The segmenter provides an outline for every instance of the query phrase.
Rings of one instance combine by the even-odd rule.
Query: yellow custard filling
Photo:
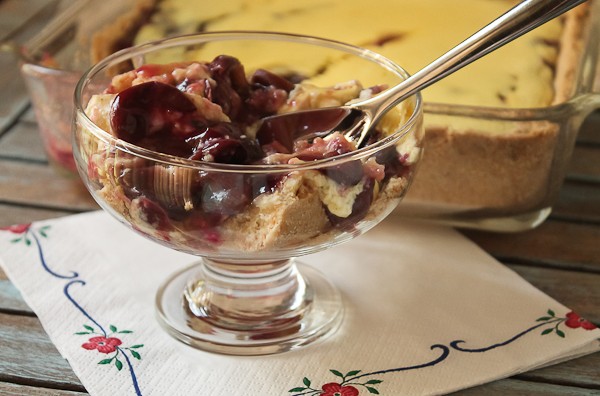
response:
[[[410,73],[417,71],[480,28],[509,9],[515,2],[510,0],[374,0],[367,3],[356,0],[307,0],[300,2],[285,0],[230,0],[221,2],[180,0],[161,0],[157,11],[138,33],[134,42],[139,43],[171,35],[201,31],[238,30],[262,30],[314,35],[342,41],[368,48],[385,55],[404,67]],[[432,102],[499,107],[542,107],[550,104],[554,96],[554,73],[562,27],[560,20],[554,20],[513,42],[427,89],[423,94],[425,101]],[[315,73],[324,69],[339,81],[354,79],[365,81],[377,78],[337,59],[324,58],[315,53],[303,54],[283,48],[271,58],[256,60],[255,67],[276,67],[277,59],[297,59],[307,71]],[[252,48],[248,47],[245,63],[251,70]],[[174,53],[173,57],[197,58],[199,54]]]

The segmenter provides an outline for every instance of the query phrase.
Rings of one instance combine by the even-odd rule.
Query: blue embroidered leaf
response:
[[[373,379],[368,381],[367,380],[366,384],[370,384],[374,385],[375,384],[379,384],[383,382],[384,381],[380,380]]]
[[[551,317],[550,317],[544,316],[546,317],[541,317],[536,320],[537,321],[547,321],[551,319]]]
[[[108,358],[110,359],[105,359],[100,361],[99,363],[98,361],[98,364],[102,364],[102,365],[111,363],[114,358]]]
[[[293,388],[288,391],[288,392],[293,393],[301,392],[307,389],[308,388],[300,387],[295,387],[297,388]]]
[[[117,332],[117,328],[113,325],[110,325],[109,327],[110,331],[114,333],[115,332]]]
[[[129,351],[133,357],[139,360],[141,359],[141,357],[139,353],[134,350],[129,350]]]
[[[547,329],[541,332],[541,335],[546,335],[552,332],[553,330],[553,328],[548,328],[550,329]]]
[[[130,330],[120,330],[122,331],[118,331],[118,333],[123,334],[129,334],[134,332]]]
[[[86,335],[93,334],[89,332],[85,332],[81,331],[83,332],[77,332],[73,334],[78,335]]]
[[[555,317],[555,312],[553,310],[549,309],[548,310],[547,312],[550,316]]]
[[[143,344],[138,344],[134,345],[128,348],[134,348],[132,349],[140,348],[144,346]]]
[[[349,371],[346,375],[346,377],[353,376],[354,376],[361,372],[361,370],[352,370],[354,371]]]
[[[376,389],[372,387],[366,386],[366,389],[370,392],[368,393],[375,394],[379,394],[379,391]]]
[[[304,377],[303,380],[303,382],[306,387],[310,387],[311,385],[311,381],[306,377]]]
[[[115,364],[116,368],[120,371],[123,367],[123,365],[121,361],[117,358],[116,360],[115,358]]]
[[[565,338],[565,333],[562,331],[558,329],[556,329],[556,334],[562,338]]]
[[[84,328],[92,332],[94,331],[94,328],[88,325],[83,325]]]
[[[332,369],[329,371],[334,374],[334,375],[342,378],[344,377],[342,373],[336,370]]]

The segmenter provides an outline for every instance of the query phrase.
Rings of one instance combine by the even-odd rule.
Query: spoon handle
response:
[[[533,29],[560,15],[587,0],[525,0],[520,3],[443,55],[401,83],[393,87],[383,94],[361,103],[362,106],[377,107],[374,121],[393,106],[410,96],[474,61]]]

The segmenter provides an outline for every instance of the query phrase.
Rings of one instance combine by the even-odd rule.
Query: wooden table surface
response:
[[[600,326],[600,112],[591,115],[581,130],[564,185],[550,218],[535,230],[513,234],[498,234],[467,230],[463,233],[500,261],[510,267],[535,286]],[[13,55],[7,52],[0,52],[0,178],[0,226],[51,218],[97,209],[96,205],[77,179],[64,177],[49,165],[41,144],[35,119]],[[67,363],[59,354],[44,331],[39,321],[4,273],[0,269],[0,395],[75,395],[87,392]],[[588,356],[460,392],[461,395],[600,395],[600,352]],[[22,42],[42,26],[44,19],[36,17],[43,13],[48,0],[0,0],[0,42],[7,38]]]

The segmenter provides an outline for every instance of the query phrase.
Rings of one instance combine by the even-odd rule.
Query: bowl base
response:
[[[334,333],[342,321],[343,307],[340,293],[321,273],[308,265],[296,264],[290,261],[287,269],[275,275],[285,274],[285,285],[274,286],[271,279],[269,289],[262,288],[261,277],[246,279],[246,290],[236,290],[223,286],[223,276],[219,274],[213,280],[205,262],[195,265],[175,274],[162,285],[157,294],[156,303],[158,322],[171,336],[184,343],[201,350],[228,355],[264,355],[284,352],[307,345]],[[210,291],[190,296],[190,285]],[[296,287],[295,278],[299,281],[300,287]],[[236,299],[245,305],[236,305]],[[249,305],[249,298],[255,299]],[[241,312],[243,308],[251,311]],[[272,274],[265,278],[273,278]]]

